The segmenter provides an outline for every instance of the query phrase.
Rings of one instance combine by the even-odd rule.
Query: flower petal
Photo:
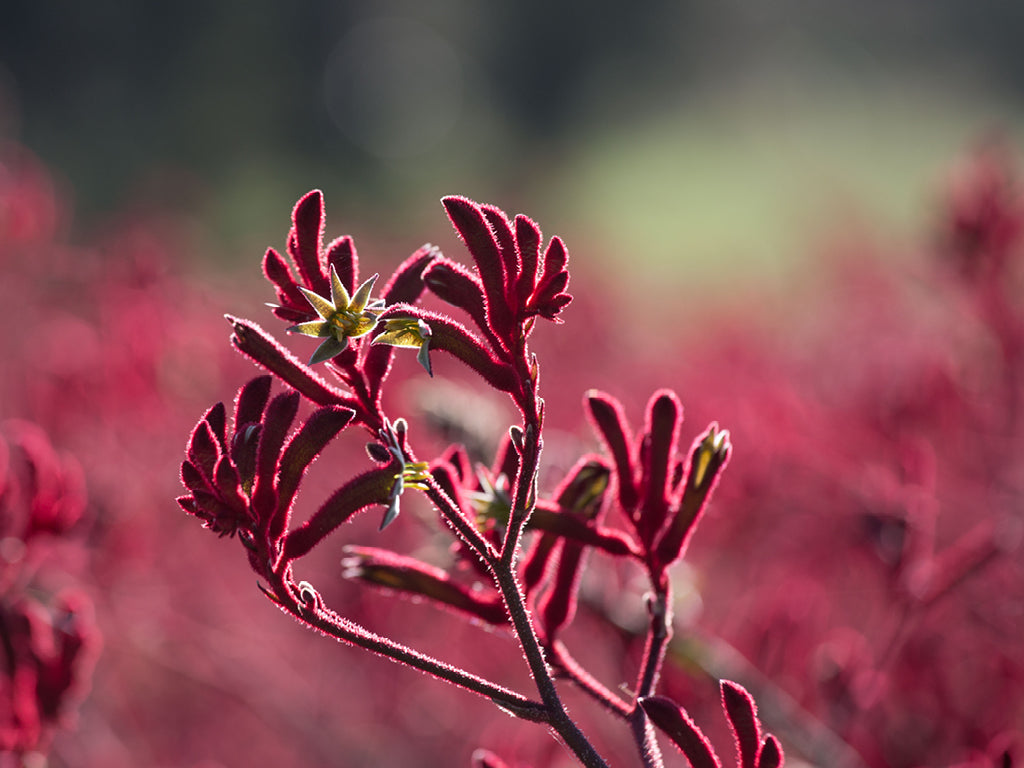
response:
[[[338,274],[333,264],[330,264],[331,294],[333,305],[335,311],[342,311],[350,307],[351,300],[349,294]]]
[[[336,312],[335,306],[325,298],[314,292],[300,285],[299,289],[313,308],[322,319],[327,320]]]
[[[353,313],[362,313],[366,307],[375,283],[379,276],[378,274],[374,274],[360,286],[351,300],[351,302],[346,305],[349,311]]]
[[[385,331],[373,340],[373,344],[385,344],[393,346],[419,348],[430,335],[429,326],[422,320],[418,318],[392,317],[385,320]]]
[[[417,354],[417,360],[424,369],[425,369],[429,376],[433,377],[431,362],[429,356],[429,339],[425,340]]]
[[[297,333],[313,337],[324,338],[332,335],[331,326],[326,320],[315,320],[301,323],[292,326],[286,329],[286,332]]]
[[[323,343],[318,347],[310,358],[309,365],[324,362],[336,356],[346,349],[347,345],[347,337],[340,340],[333,336],[325,339]]]

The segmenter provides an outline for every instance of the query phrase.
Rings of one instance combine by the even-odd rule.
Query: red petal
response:
[[[292,217],[293,225],[288,238],[288,251],[295,262],[301,277],[306,286],[322,296],[330,295],[330,285],[320,261],[324,221],[323,210],[323,197],[320,190],[312,190],[300,199],[294,207]]]
[[[639,699],[638,703],[654,724],[666,734],[686,757],[693,768],[721,768],[721,764],[709,741],[684,710],[672,701],[664,697],[657,696]]]
[[[635,479],[636,475],[629,446],[632,440],[627,422],[621,406],[617,400],[606,394],[592,389],[586,394],[585,403],[593,423],[615,463],[621,504],[627,512],[633,512],[639,500],[639,496]]]
[[[756,768],[757,757],[761,738],[760,726],[756,713],[756,705],[750,694],[741,686],[730,681],[722,681],[721,686],[722,701],[735,736],[741,768]]]
[[[506,299],[506,275],[501,249],[485,216],[479,205],[463,197],[451,196],[442,200],[452,224],[460,234],[476,264],[486,294],[488,319],[497,337],[506,337],[511,333],[513,324],[511,312]]]

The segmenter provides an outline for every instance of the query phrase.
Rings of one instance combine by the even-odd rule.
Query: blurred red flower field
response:
[[[938,195],[940,215],[915,243],[894,246],[863,232],[834,232],[793,311],[773,315],[765,304],[687,309],[702,327],[673,334],[676,307],[619,306],[617,276],[586,274],[530,221],[458,198],[445,198],[447,212],[476,261],[410,244],[391,283],[370,243],[357,253],[362,282],[379,270],[375,306],[353,273],[325,267],[356,262],[344,212],[328,207],[312,247],[297,206],[290,240],[287,209],[273,256],[256,253],[238,281],[199,275],[183,266],[188,228],[159,212],[120,215],[88,246],[67,241],[67,209],[45,167],[23,146],[0,145],[0,298],[6,330],[0,342],[0,765],[29,766],[564,766],[575,757],[539,725],[531,672],[495,588],[470,551],[503,552],[502,535],[515,525],[511,497],[536,501],[520,560],[527,606],[571,717],[609,765],[648,765],[627,722],[654,722],[665,765],[731,764],[736,742],[739,764],[849,766],[1011,766],[1024,762],[1024,414],[1024,201],[1014,149],[989,141],[959,159]],[[390,641],[457,664],[518,719],[478,696],[446,686],[441,669],[411,669],[310,631],[302,623],[349,642]],[[518,257],[497,283],[480,264],[482,231]],[[543,373],[518,370],[504,337],[525,326]],[[315,371],[339,374],[328,387],[303,373],[316,344],[283,332],[298,326],[331,343]],[[478,513],[456,537],[436,511],[446,496]],[[389,324],[382,335],[423,355],[371,344],[360,313]],[[290,471],[297,491],[292,529],[274,504]],[[544,449],[533,455],[516,409],[544,426]],[[325,433],[299,470],[287,469],[307,431]],[[328,604],[374,637],[343,637]],[[539,463],[538,487],[516,488],[517,466]],[[275,554],[302,562],[303,581],[264,561]],[[281,457],[245,440],[276,431]],[[234,314],[265,299],[279,306],[247,321]],[[649,625],[660,616],[671,624],[660,648]],[[695,504],[686,528],[664,521]],[[346,508],[338,488],[367,494]],[[405,429],[431,454],[412,455]],[[256,286],[261,256],[272,286]],[[653,594],[674,595],[659,614]],[[649,658],[664,654],[658,677]]]

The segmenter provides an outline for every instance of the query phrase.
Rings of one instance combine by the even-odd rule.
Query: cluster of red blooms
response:
[[[253,322],[232,318],[234,346],[286,384],[288,390],[271,398],[271,376],[253,379],[238,392],[230,430],[224,404],[211,407],[191,435],[181,477],[189,492],[178,503],[219,535],[237,534],[268,598],[302,623],[486,697],[518,718],[547,725],[583,765],[608,764],[563,704],[555,676],[566,678],[629,727],[643,765],[663,765],[655,725],[695,764],[720,764],[707,739],[681,706],[655,693],[673,627],[671,565],[680,558],[730,452],[728,434],[713,423],[686,454],[678,454],[681,407],[673,392],[659,391],[650,401],[644,431],[634,439],[616,400],[597,391],[587,394],[587,407],[609,456],[584,455],[547,497],[537,488],[546,408],[540,394],[540,365],[528,342],[538,317],[556,321],[569,301],[566,246],[556,236],[544,248],[540,229],[529,219],[453,196],[442,202],[477,266],[471,271],[426,245],[400,265],[375,300],[370,297],[377,275],[359,285],[357,255],[349,237],[323,245],[323,197],[312,191],[296,204],[287,248],[294,270],[273,248],[267,252],[263,269],[278,291],[274,314],[294,324],[288,330],[324,339],[306,366]],[[424,493],[457,543],[455,561],[448,570],[381,547],[349,547],[344,569],[348,578],[432,601],[515,635],[536,687],[534,698],[369,630],[329,606],[316,587],[296,574],[298,562],[362,510],[384,507],[381,530],[398,520],[400,499],[410,488]],[[454,445],[429,462],[417,459],[406,420],[388,416],[382,397],[396,347],[415,347],[422,366],[432,375],[431,352],[447,352],[512,401],[519,413],[490,468],[475,467],[462,446]],[[584,563],[591,550],[635,561],[649,579],[647,640],[633,690],[625,696],[606,687],[577,661],[563,637],[574,617]],[[342,484],[302,523],[291,520],[296,493],[308,466],[343,430],[356,426],[366,430],[371,467]],[[774,736],[762,734],[752,698],[739,685],[723,682],[723,702],[735,730],[742,766],[772,768],[782,764],[782,750]],[[468,316],[475,329],[417,302],[425,290]],[[292,432],[301,395],[318,407]],[[477,759],[497,767],[501,758],[488,752]],[[309,366],[323,362],[332,383]]]
[[[364,640],[324,603],[309,582],[295,582],[291,564],[358,511],[380,504],[392,522],[403,489],[422,489],[458,538],[453,558],[440,566],[382,547],[348,545],[342,567],[348,579],[432,601],[483,624],[524,633],[492,564],[514,563],[533,634],[551,672],[630,725],[642,759],[658,764],[650,722],[669,734],[695,764],[701,760],[678,728],[689,716],[677,706],[676,728],[655,717],[655,685],[682,701],[695,693],[692,669],[745,681],[786,743],[813,762],[850,765],[1011,764],[1021,747],[1015,736],[1024,717],[1024,661],[1020,649],[1021,546],[1019,409],[1024,318],[1019,306],[1024,204],[1005,149],[992,145],[968,158],[947,187],[938,231],[922,268],[873,263],[867,243],[847,249],[841,288],[827,287],[830,305],[818,307],[820,336],[798,327],[799,346],[712,332],[679,371],[662,359],[651,368],[700,398],[747,440],[749,457],[725,485],[702,547],[692,554],[704,608],[697,624],[672,639],[670,566],[680,558],[731,447],[714,422],[686,454],[677,454],[682,408],[674,393],[662,390],[648,401],[644,429],[634,438],[617,400],[592,390],[584,402],[604,454],[587,453],[544,495],[534,486],[544,417],[536,360],[524,345],[537,315],[557,320],[564,305],[538,312],[536,263],[564,269],[564,249],[556,237],[541,259],[539,233],[529,220],[452,197],[444,205],[477,266],[470,271],[425,248],[406,261],[375,304],[364,284],[346,322],[336,301],[356,289],[351,242],[345,238],[321,249],[322,203],[309,195],[297,206],[289,246],[298,279],[273,250],[264,262],[291,330],[326,339],[312,357],[347,387],[336,390],[254,324],[234,319],[236,347],[319,406],[350,409],[348,426],[362,424],[376,440],[367,450],[378,466],[342,487],[305,524],[287,530],[297,471],[267,462],[287,490],[270,537],[259,531],[242,479],[229,517],[215,506],[213,453],[204,472],[182,472],[191,493],[182,503],[218,530],[238,530],[273,599],[307,624],[395,658],[401,654]],[[450,353],[514,402],[522,416],[487,467],[475,465],[457,445],[425,463],[414,459],[404,420],[393,430],[379,397],[391,363],[387,345],[415,347],[428,373],[432,349]],[[575,639],[600,630],[602,620],[628,638],[613,675],[637,674],[625,698],[587,671],[568,648],[573,622],[585,628]],[[619,624],[624,561],[645,577],[646,627]],[[521,717],[553,723],[538,667],[532,667],[542,701],[504,700],[459,679]],[[414,302],[423,288],[468,315],[477,332]],[[603,579],[584,566],[595,551],[615,576]],[[521,557],[506,554],[522,532],[529,533]],[[336,273],[346,289],[326,298]],[[758,737],[761,750],[777,748],[774,737]],[[448,680],[461,674],[422,666]],[[709,716],[698,694],[692,711]],[[414,284],[413,296],[390,292]]]
[[[3,682],[0,686],[0,752],[22,757],[45,753],[54,729],[67,721],[69,706],[87,687],[98,637],[93,627],[91,602],[82,592],[68,587],[53,591],[51,570],[60,553],[60,540],[79,520],[86,504],[80,466],[71,458],[57,455],[41,429],[27,422],[9,421],[0,428],[0,654]]]

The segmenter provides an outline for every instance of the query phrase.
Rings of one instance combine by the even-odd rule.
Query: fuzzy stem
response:
[[[607,765],[566,712],[560,698],[538,638],[534,630],[522,588],[515,572],[514,560],[499,556],[492,547],[465,519],[454,506],[454,502],[431,480],[427,495],[462,538],[482,559],[490,571],[500,591],[514,629],[547,712],[546,722],[555,730],[582,763],[589,768],[601,768]]]
[[[374,396],[363,372],[358,366],[335,366],[334,370],[349,386],[361,407],[356,418],[375,436],[384,424],[384,415],[381,410],[379,399]]]
[[[513,571],[523,531],[534,509],[536,502],[536,485],[543,442],[542,435],[542,402],[537,395],[537,382],[530,368],[530,354],[525,335],[520,335],[516,358],[516,372],[519,382],[519,392],[513,396],[523,416],[523,433],[522,444],[519,448],[520,456],[520,465],[512,500],[512,507],[501,550],[501,561],[504,567]]]
[[[644,711],[638,705],[628,719],[630,726],[640,753],[644,768],[665,768],[662,754],[656,738],[654,727]]]
[[[524,445],[520,457],[520,467],[513,495],[512,505],[500,555],[501,565],[510,570],[514,569],[517,556],[519,552],[522,534],[526,524],[534,509],[536,480],[542,443],[539,429],[530,424],[525,431]]]
[[[549,707],[493,682],[446,663],[387,638],[371,633],[363,627],[325,608],[310,609],[296,599],[285,575],[280,571],[270,574],[272,590],[267,593],[278,605],[302,622],[330,636],[427,673],[454,685],[485,697],[521,718],[537,722],[550,722]]]
[[[523,531],[536,503],[536,483],[542,444],[542,404],[536,393],[537,381],[530,369],[530,355],[525,335],[521,334],[514,355],[516,371],[520,383],[519,392],[513,395],[523,416],[523,438],[519,447],[520,463],[508,524],[499,557],[488,564],[505,603],[521,648],[526,658],[539,693],[550,712],[550,724],[585,767],[596,768],[608,765],[565,710],[526,605],[526,599],[515,568]]]
[[[479,677],[460,668],[445,663],[393,641],[367,633],[360,632],[363,628],[353,624],[352,628],[348,628],[344,619],[331,612],[318,612],[308,616],[292,611],[302,621],[337,639],[348,642],[397,662],[420,670],[452,684],[490,699],[495,704],[523,719],[539,722],[548,722],[550,718],[546,706],[489,680]]]
[[[667,579],[661,579],[662,583],[650,598],[649,606],[650,622],[646,638],[642,665],[637,684],[636,693],[637,698],[653,695],[672,634],[671,585]]]
[[[493,563],[492,572],[506,605],[522,650],[526,658],[539,693],[550,714],[549,724],[558,733],[586,768],[599,768],[608,766],[566,711],[561,701],[525,603],[525,598],[513,567],[506,565],[505,558]]]
[[[642,698],[653,695],[672,635],[671,583],[666,577],[656,578],[652,575],[652,583],[656,585],[654,594],[650,596],[648,606],[650,621],[646,638],[643,659],[638,679],[633,710],[629,717],[629,722],[643,761],[646,768],[661,768],[663,762],[653,729],[645,713],[635,702]]]

